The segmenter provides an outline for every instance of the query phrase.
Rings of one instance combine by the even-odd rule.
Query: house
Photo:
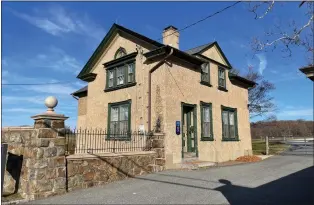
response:
[[[308,78],[313,81],[314,81],[314,65],[308,65],[310,66],[303,67],[299,69],[300,71],[304,73],[307,77]]]
[[[232,67],[217,42],[213,42],[184,51],[179,49],[179,32],[173,25],[163,29],[163,44],[114,23],[110,30],[99,45],[77,77],[89,85],[71,94],[78,98],[78,116],[77,127],[94,128],[105,128],[113,132],[146,130],[145,131],[161,132],[165,134],[165,158],[167,167],[181,162],[182,158],[193,157],[205,161],[220,162],[234,159],[240,156],[252,154],[248,101],[248,89],[253,87],[255,83],[237,75],[233,75],[229,72]],[[128,137],[123,134],[121,140]]]

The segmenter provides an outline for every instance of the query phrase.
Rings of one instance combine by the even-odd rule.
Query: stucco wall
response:
[[[232,159],[251,151],[251,147],[249,121],[249,115],[247,107],[248,99],[248,90],[232,85],[227,77],[227,86],[228,92],[218,90],[218,70],[217,65],[210,63],[210,75],[212,87],[205,86],[200,84],[200,71],[178,63],[173,63],[172,66],[164,64],[152,74],[152,129],[155,128],[157,116],[161,116],[162,120],[162,130],[167,136],[165,140],[166,159],[172,163],[177,163],[181,161],[181,136],[175,135],[175,121],[181,121],[181,102],[197,105],[197,130],[199,157],[202,160],[214,161],[219,162]],[[138,42],[117,35],[109,46],[93,69],[93,73],[97,74],[96,79],[88,84],[88,96],[86,117],[79,118],[78,123],[78,127],[102,128],[107,128],[108,118],[108,103],[121,102],[119,101],[131,100],[131,129],[134,131],[138,130],[140,125],[144,125],[145,130],[148,131],[148,72],[155,64],[144,64],[145,58],[140,51],[136,58],[136,85],[132,87],[122,89],[109,92],[104,92],[106,81],[106,72],[103,63],[113,60],[115,52],[121,47],[124,47],[128,53],[136,52]],[[236,108],[238,109],[238,130],[240,142],[221,142],[221,105]],[[211,102],[213,107],[212,111],[214,123],[213,126],[215,142],[200,142],[201,125],[200,122],[200,101]],[[215,47],[207,51],[204,51],[204,55],[224,64],[226,63],[217,52]],[[152,49],[151,47],[141,44],[144,53]]]
[[[218,90],[218,69],[217,65],[211,63],[210,66],[211,81],[212,87],[205,86],[200,84],[200,71],[185,68],[178,63],[174,63],[171,67],[163,69],[167,70],[166,77],[166,114],[165,133],[167,133],[166,143],[166,160],[173,158],[173,163],[179,163],[181,159],[182,137],[175,134],[175,120],[181,120],[181,102],[197,105],[197,131],[199,158],[201,160],[220,162],[234,159],[239,156],[246,154],[247,151],[251,153],[251,143],[249,117],[249,113],[247,108],[248,98],[248,90],[234,86],[227,77],[226,83],[228,92]],[[238,116],[238,131],[240,142],[222,142],[222,132],[221,109],[221,105],[237,108]],[[200,141],[201,133],[200,101],[212,103],[213,127],[214,141]]]

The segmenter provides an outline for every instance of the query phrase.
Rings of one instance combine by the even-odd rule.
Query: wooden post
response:
[[[265,137],[266,143],[266,155],[270,154],[269,153],[269,137],[267,136]]]

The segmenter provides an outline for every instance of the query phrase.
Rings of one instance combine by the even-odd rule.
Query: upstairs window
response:
[[[225,69],[220,67],[218,67],[218,87],[222,88],[226,88],[226,80]]]
[[[127,53],[125,49],[121,47],[116,51],[114,58],[115,59],[121,58],[122,57],[126,55]]]
[[[107,69],[107,88],[113,88],[113,89],[127,86],[132,85],[135,83],[135,61],[127,63],[125,63],[109,69],[108,71]]]
[[[210,71],[209,67],[209,63],[204,63],[203,65],[202,63],[201,70],[201,82],[206,84],[210,84],[210,76],[209,69]]]

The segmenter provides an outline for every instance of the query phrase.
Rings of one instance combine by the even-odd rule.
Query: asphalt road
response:
[[[33,201],[28,204],[242,204],[286,204],[300,204],[304,205],[309,204],[314,204],[314,177],[313,156],[304,156],[286,155],[284,156],[276,156],[257,163],[223,167],[215,167],[206,169],[191,171],[166,171],[117,182],[100,187],[74,191],[64,195],[52,197],[43,200]]]
[[[314,148],[313,144],[310,144],[306,145],[291,145],[291,147],[286,151],[281,154],[285,155],[303,155],[314,156]]]

